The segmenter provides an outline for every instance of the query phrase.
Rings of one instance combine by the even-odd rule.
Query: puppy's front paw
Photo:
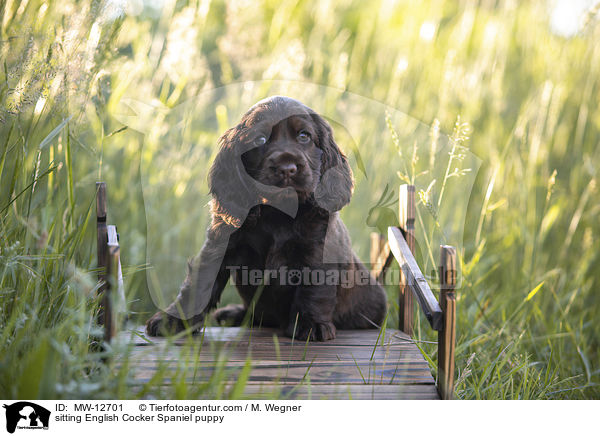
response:
[[[186,329],[186,326],[183,320],[172,316],[164,312],[160,311],[152,316],[146,323],[146,333],[150,336],[169,336],[180,332]],[[193,325],[192,319],[188,322],[189,326]]]
[[[309,338],[314,341],[327,341],[336,338],[336,328],[332,322],[326,322],[322,323],[316,322],[299,322],[296,324],[291,322],[286,331],[287,336],[303,341]]]
[[[243,305],[239,304],[231,304],[218,309],[214,312],[213,316],[218,323],[222,325],[228,325],[239,326],[241,325],[246,314],[246,310]]]

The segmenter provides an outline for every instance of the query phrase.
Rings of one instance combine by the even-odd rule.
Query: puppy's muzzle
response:
[[[296,164],[292,163],[285,163],[276,168],[275,166],[276,175],[281,178],[288,179],[292,177],[296,174],[298,169]]]
[[[294,154],[287,152],[274,152],[265,160],[265,165],[271,173],[271,175],[277,184],[287,186],[303,175],[303,172],[306,166],[306,161],[303,156]]]

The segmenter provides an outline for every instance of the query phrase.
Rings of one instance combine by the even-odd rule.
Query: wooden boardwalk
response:
[[[122,331],[119,336],[134,345],[130,355],[130,367],[136,381],[141,382],[149,381],[160,366],[175,370],[183,359],[193,365],[194,376],[189,383],[206,382],[212,375],[216,367],[227,370],[232,386],[249,358],[251,361],[251,368],[242,398],[253,399],[283,398],[288,399],[440,399],[429,366],[417,347],[407,335],[397,330],[387,330],[384,338],[379,337],[379,330],[362,330],[338,331],[336,340],[324,342],[314,342],[296,341],[279,335],[275,329],[259,328],[249,329],[229,327],[207,327],[204,332],[194,336],[192,342],[188,339],[173,340],[145,337],[142,327],[135,332]]]
[[[371,234],[371,272],[379,281],[384,277],[387,269],[395,258],[402,270],[399,286],[399,330],[388,329],[382,339],[378,330],[338,331],[336,340],[324,342],[293,341],[272,329],[220,327],[208,327],[200,334],[180,340],[146,337],[143,328],[120,331],[116,337],[118,325],[114,303],[120,294],[124,300],[122,284],[118,236],[115,225],[107,225],[106,214],[106,183],[97,182],[97,230],[99,278],[99,294],[103,297],[97,322],[104,327],[104,341],[116,340],[127,347],[126,362],[117,362],[117,366],[127,365],[128,371],[140,386],[150,381],[162,384],[214,384],[239,397],[253,399],[438,399],[454,399],[456,299],[455,292],[457,269],[456,248],[440,245],[439,284],[439,303],[413,256],[415,247],[416,189],[414,185],[401,185],[399,191],[399,226],[388,227],[388,235]],[[438,332],[437,363],[437,387],[425,359],[411,338],[413,327],[413,296],[433,329]],[[244,392],[238,392],[236,380],[243,380]]]

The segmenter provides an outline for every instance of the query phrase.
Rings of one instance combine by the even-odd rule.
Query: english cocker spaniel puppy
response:
[[[353,252],[348,232],[337,212],[350,201],[353,189],[352,173],[345,156],[334,141],[331,127],[322,117],[301,103],[288,97],[275,96],[258,102],[243,117],[238,125],[226,131],[220,139],[220,150],[209,173],[212,219],[202,251],[188,264],[188,274],[175,301],[163,312],[158,312],[147,321],[146,332],[153,336],[173,333],[202,322],[206,313],[215,307],[228,280],[231,276],[244,304],[226,306],[215,311],[214,317],[219,321],[239,325],[245,321],[258,325],[280,328],[290,337],[323,341],[335,338],[337,329],[361,329],[381,326],[386,312],[386,294]]]

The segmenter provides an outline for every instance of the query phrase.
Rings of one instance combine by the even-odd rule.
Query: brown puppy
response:
[[[238,326],[246,316],[258,325],[282,328],[288,336],[322,341],[335,338],[337,329],[372,328],[381,325],[386,313],[386,297],[383,288],[373,280],[368,271],[353,252],[348,232],[337,212],[350,201],[353,188],[352,174],[346,158],[334,141],[331,128],[326,121],[311,109],[291,98],[276,96],[259,102],[246,113],[238,125],[228,130],[220,139],[220,150],[209,173],[209,183],[212,196],[212,222],[207,231],[206,241],[199,255],[189,264],[187,276],[176,300],[163,312],[156,313],[147,323],[147,334],[154,335],[173,333],[201,322],[207,312],[215,307],[230,276],[234,281],[244,304],[227,306],[216,311],[215,316],[219,322],[229,321]]]

